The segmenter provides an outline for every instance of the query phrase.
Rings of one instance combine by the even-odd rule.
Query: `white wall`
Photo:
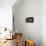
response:
[[[42,0],[41,3],[41,37],[42,39],[41,38],[42,42],[42,46],[46,46],[46,0]]]
[[[28,39],[31,39],[34,40],[36,44],[36,46],[42,46],[40,45],[41,44],[41,0],[23,0],[23,2],[21,4],[16,7],[14,7],[14,9],[13,10],[16,10],[14,11],[14,16],[15,16],[15,27],[19,32],[22,32],[24,35],[25,38],[27,37]],[[26,17],[34,17],[34,23],[25,23],[25,19]],[[15,6],[15,5],[14,6]]]
[[[13,4],[17,1],[15,0],[0,0],[0,27],[6,27],[10,29],[12,28],[12,8]]]

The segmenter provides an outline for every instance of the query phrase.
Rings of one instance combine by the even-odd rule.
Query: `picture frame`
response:
[[[27,17],[25,20],[26,23],[34,23],[34,17]]]

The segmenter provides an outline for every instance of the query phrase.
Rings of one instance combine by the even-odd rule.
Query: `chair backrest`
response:
[[[35,43],[31,40],[26,40],[25,42],[25,46],[35,46]]]

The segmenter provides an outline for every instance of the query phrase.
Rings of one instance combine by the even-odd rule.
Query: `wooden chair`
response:
[[[25,42],[25,46],[35,46],[35,43],[31,40],[26,40]]]

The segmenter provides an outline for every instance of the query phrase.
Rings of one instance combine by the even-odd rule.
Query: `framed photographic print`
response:
[[[25,19],[26,23],[34,23],[34,17],[28,17]]]

